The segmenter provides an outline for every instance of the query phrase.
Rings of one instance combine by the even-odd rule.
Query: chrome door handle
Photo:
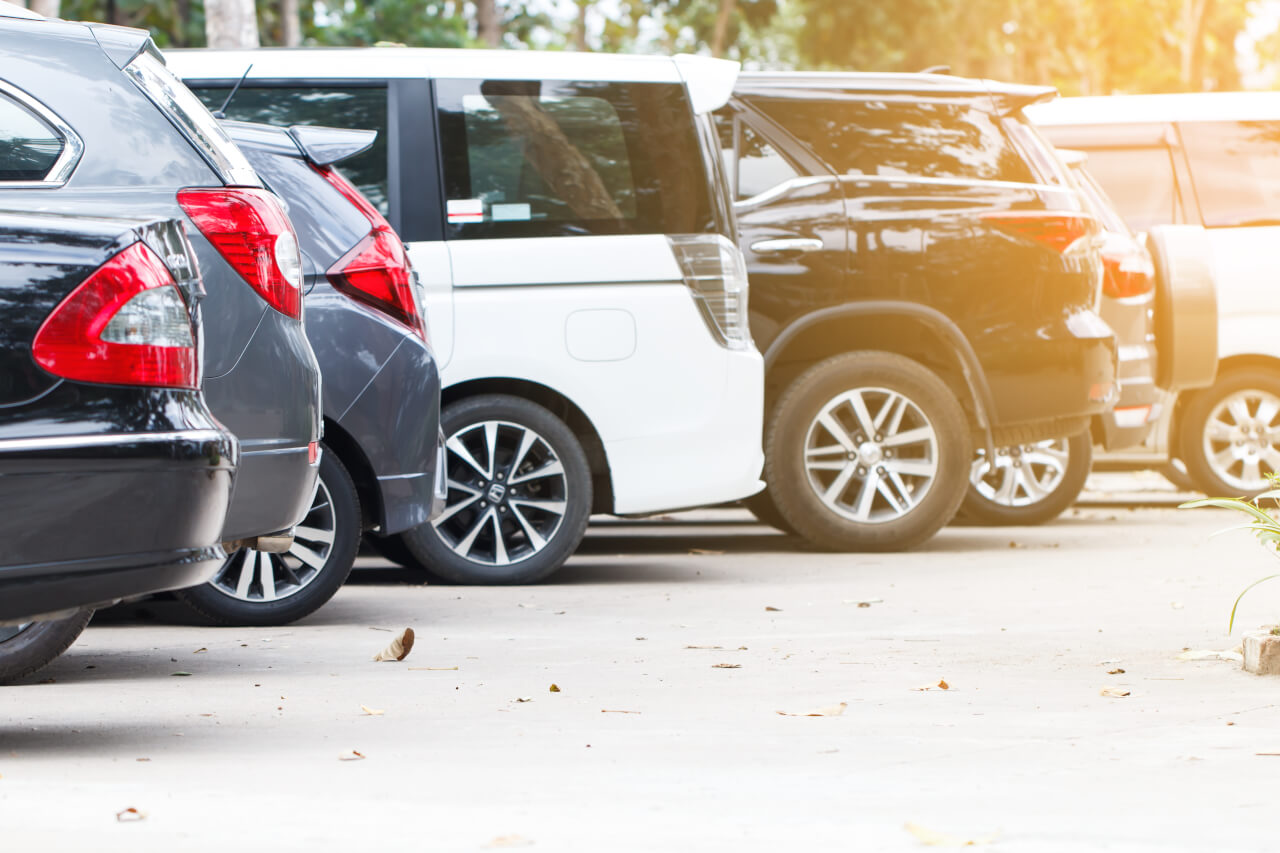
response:
[[[757,254],[762,254],[788,252],[797,252],[806,253],[820,250],[824,248],[824,244],[822,240],[814,238],[779,238],[759,241],[751,244],[750,249]]]

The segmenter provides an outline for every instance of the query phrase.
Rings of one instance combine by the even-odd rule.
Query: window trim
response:
[[[83,155],[85,147],[82,139],[68,124],[41,102],[28,93],[5,81],[0,79],[0,95],[6,96],[47,124],[63,138],[63,149],[45,177],[37,181],[0,181],[0,188],[6,189],[21,188],[33,188],[52,189],[64,186],[71,176]]]

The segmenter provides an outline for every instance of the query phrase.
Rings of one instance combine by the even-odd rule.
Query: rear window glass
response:
[[[446,80],[436,83],[446,192],[447,233],[453,238],[660,233],[699,233],[713,230],[706,167],[684,88],[672,84]]]
[[[1130,234],[1129,228],[1105,192],[1084,167],[1073,167],[1072,172],[1079,190],[1085,198],[1089,210],[1100,220],[1107,231],[1119,234]]]
[[[896,102],[885,100],[850,101],[779,98],[752,99],[754,104],[811,148],[840,174],[860,176],[952,178],[1033,182],[1032,174],[1002,130],[997,116],[964,104],[949,102]]]
[[[1168,148],[1153,148],[1099,149],[1088,152],[1088,168],[1090,173],[1107,193],[1132,230],[1139,232],[1147,231],[1154,225],[1175,223],[1176,192],[1172,162]]]
[[[1191,171],[1204,223],[1208,227],[1219,227],[1280,224],[1280,121],[1240,122],[1191,122],[1180,125],[1179,129],[1191,166]]]
[[[61,154],[65,144],[60,134],[42,120],[11,99],[0,95],[0,181],[42,181],[49,175]]]
[[[301,125],[376,130],[379,135],[370,149],[341,163],[338,167],[383,214],[387,215],[389,209],[387,155],[387,91],[385,87],[285,86],[257,86],[247,83],[242,86],[226,109],[227,117],[234,120],[265,123],[283,127]],[[220,85],[198,85],[191,87],[211,111],[220,108],[230,93],[232,83]]]

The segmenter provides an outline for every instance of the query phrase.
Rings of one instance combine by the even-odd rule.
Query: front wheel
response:
[[[1178,428],[1180,456],[1192,481],[1206,494],[1220,497],[1253,496],[1270,488],[1269,475],[1280,474],[1280,376],[1270,370],[1249,368],[1228,372],[1212,386],[1189,397],[1181,408]]]
[[[589,463],[579,441],[567,425],[546,408],[522,398],[498,394],[473,397],[448,406],[441,415],[447,450],[448,497],[444,511],[435,519],[399,535],[405,548],[433,578],[451,583],[478,585],[525,584],[541,581],[563,565],[583,539],[592,503],[592,483]]]
[[[0,684],[10,684],[39,670],[65,652],[83,632],[95,611],[85,607],[72,615],[63,619],[31,622],[15,626],[0,626]]]
[[[965,517],[985,525],[1038,525],[1055,518],[1075,502],[1086,482],[1092,464],[1092,445],[1089,433],[1085,432],[1068,439],[1055,439],[1029,444],[996,448],[994,465],[987,459],[985,450],[978,451],[972,464],[970,485],[961,510]]]
[[[211,582],[174,593],[183,603],[212,622],[227,625],[258,626],[285,625],[309,615],[331,599],[349,576],[358,552],[362,523],[358,494],[350,475],[332,450],[323,446],[317,491],[307,515],[295,529],[294,543],[286,553],[268,553],[246,548],[232,553]]]
[[[796,532],[819,547],[842,551],[893,551],[922,544],[952,519],[965,494],[972,451],[966,415],[945,383],[923,365],[901,355],[870,351],[841,354],[808,368],[782,395],[766,430],[766,478],[776,509]]]

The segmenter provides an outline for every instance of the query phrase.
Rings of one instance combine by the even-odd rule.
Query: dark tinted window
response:
[[[323,86],[257,86],[247,82],[237,93],[226,111],[228,118],[241,121],[260,122],[286,127],[292,125],[312,125],[342,128],[377,130],[379,134],[371,149],[340,164],[339,168],[384,215],[388,213],[387,126],[387,95],[385,87]],[[212,111],[218,109],[231,91],[230,84],[218,87],[192,86],[193,90]]]
[[[60,135],[43,121],[25,108],[7,97],[0,96],[0,181],[38,181],[44,179],[52,169],[63,149],[64,142]]]
[[[448,81],[437,82],[448,230],[450,237],[499,237],[643,233],[697,233],[713,230],[704,161],[685,92],[678,85],[643,83],[584,83],[521,81]]]
[[[1088,151],[1088,170],[1106,192],[1133,231],[1147,231],[1154,225],[1175,223],[1176,193],[1172,163],[1168,149],[1159,148],[1096,149]]]
[[[1253,122],[1193,122],[1180,125],[1179,130],[1190,161],[1192,176],[1205,226],[1209,227],[1280,223],[1280,122],[1257,121]]]
[[[896,102],[884,100],[854,101],[762,98],[753,102],[827,161],[837,172],[850,175],[979,179],[1032,182],[1031,173],[1002,130],[997,116],[967,105],[953,102]]]

